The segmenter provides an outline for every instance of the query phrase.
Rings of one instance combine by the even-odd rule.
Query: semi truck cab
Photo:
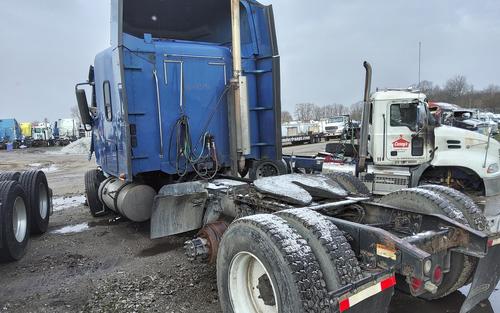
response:
[[[375,165],[419,165],[431,161],[434,148],[434,144],[432,133],[435,126],[428,110],[425,100],[425,95],[419,93],[415,93],[400,91],[382,91],[373,94],[371,103],[372,109],[372,114],[370,117],[370,136],[368,150]]]
[[[327,141],[331,138],[340,137],[344,134],[345,129],[346,129],[350,122],[350,117],[347,115],[340,115],[342,116],[337,116],[329,118],[326,122],[325,127],[325,131],[324,135]]]
[[[187,173],[208,170],[197,158],[207,152],[209,144],[216,151],[209,163],[218,162],[210,167],[229,168],[236,157],[231,155],[231,134],[235,114],[242,122],[237,137],[238,141],[247,143],[239,146],[238,152],[245,160],[238,159],[240,174],[256,159],[281,160],[279,56],[276,41],[272,8],[253,1],[240,1],[240,25],[242,70],[239,74],[242,106],[239,111],[231,101],[233,69],[233,56],[230,1],[134,1],[112,0],[112,31],[111,46],[97,55],[89,80],[94,89],[93,105],[95,114],[88,122],[92,124],[94,148],[97,162],[105,172],[116,177],[123,177],[130,182],[136,175],[153,172],[182,176]],[[179,156],[187,150],[180,146],[180,136],[190,135],[191,160]]]
[[[500,196],[500,180],[499,161],[500,145],[492,136],[488,136],[458,128],[438,125],[429,111],[425,95],[418,92],[386,90],[374,93],[371,98],[371,113],[369,127],[368,151],[374,166],[380,169],[386,166],[407,167],[411,185],[417,185],[423,183],[445,183],[460,188],[467,188],[474,191],[479,195],[490,196]]]

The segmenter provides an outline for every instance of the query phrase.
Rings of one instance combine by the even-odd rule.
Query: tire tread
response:
[[[333,172],[324,174],[331,179],[336,182],[347,191],[350,193],[362,195],[371,195],[369,190],[364,183],[354,176],[348,173],[340,172]]]
[[[330,312],[332,303],[330,301],[321,269],[317,260],[306,240],[303,238],[281,218],[277,216],[268,214],[259,214],[240,219],[235,222],[232,227],[242,223],[247,223],[262,230],[281,252],[291,271],[300,294],[300,299],[303,305],[304,312],[312,313],[323,312]]]
[[[312,234],[321,245],[328,256],[333,268],[337,275],[341,286],[344,286],[356,282],[363,278],[362,272],[355,254],[343,233],[339,230],[335,224],[325,218],[320,214],[311,210],[291,209],[292,210],[279,211],[276,215],[281,217],[288,221],[291,219],[299,223]],[[322,268],[324,274],[328,269]],[[329,268],[328,270],[333,270]]]

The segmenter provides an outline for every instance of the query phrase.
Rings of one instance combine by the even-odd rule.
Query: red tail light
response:
[[[443,272],[441,267],[440,266],[436,266],[433,273],[433,282],[436,284],[440,284],[442,282],[443,276]]]

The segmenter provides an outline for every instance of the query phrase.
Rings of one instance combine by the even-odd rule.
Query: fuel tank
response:
[[[99,198],[106,207],[114,211],[135,222],[143,222],[147,221],[151,218],[151,214],[154,197],[156,196],[155,190],[151,187],[147,185],[135,183],[129,183],[114,177],[110,177],[101,183],[98,194],[99,194]]]

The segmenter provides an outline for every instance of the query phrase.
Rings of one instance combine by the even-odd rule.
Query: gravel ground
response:
[[[32,238],[28,254],[24,259],[16,263],[0,264],[0,312],[165,312],[170,313],[187,312],[221,313],[216,288],[216,272],[214,266],[188,261],[183,252],[183,244],[192,234],[157,240],[149,240],[149,224],[132,223],[112,216],[96,219],[92,219],[83,203],[83,173],[94,164],[87,161],[85,155],[62,155],[47,153],[46,149],[33,149],[28,151],[0,152],[0,170],[22,170],[28,168],[40,168],[46,170],[50,186],[53,190],[58,207],[51,218],[49,232],[44,235]],[[457,312],[465,296],[458,292],[447,299],[431,303],[401,295],[395,296],[391,308],[390,313]],[[500,305],[496,295],[491,304],[486,302],[473,312],[500,312]],[[66,232],[79,229],[79,232]]]

